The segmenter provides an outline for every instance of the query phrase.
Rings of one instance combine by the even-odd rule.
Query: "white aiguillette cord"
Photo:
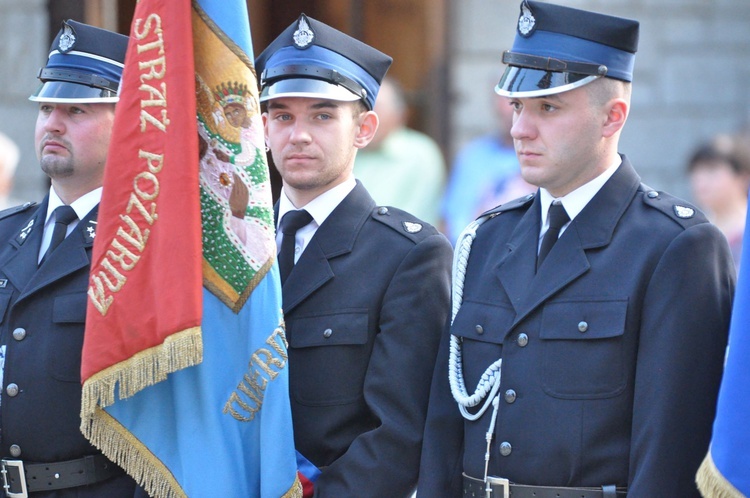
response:
[[[461,338],[451,334],[450,343],[449,368],[449,381],[452,394],[458,404],[460,412],[465,419],[472,421],[479,419],[492,403],[493,411],[486,437],[487,444],[485,456],[485,467],[484,478],[487,496],[489,498],[492,491],[487,478],[489,465],[491,440],[493,436],[499,407],[499,398],[498,393],[501,381],[501,372],[502,358],[498,359],[487,368],[481,377],[474,394],[469,395],[465,383],[462,367],[462,361]],[[477,219],[468,226],[459,237],[453,263],[452,312],[451,323],[453,323],[462,303],[464,279],[472,244],[476,236],[476,231],[490,216]],[[472,414],[467,410],[478,405],[484,398],[483,405],[476,413]]]

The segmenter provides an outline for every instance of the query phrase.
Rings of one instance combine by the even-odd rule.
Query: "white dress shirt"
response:
[[[617,170],[622,162],[619,154],[616,161],[608,169],[592,180],[564,196],[559,198],[554,198],[545,188],[540,188],[541,218],[541,229],[540,231],[537,250],[540,249],[543,237],[549,228],[548,211],[552,202],[556,200],[561,202],[571,220],[561,228],[558,238],[562,235],[571,222],[585,207]]]
[[[100,202],[102,194],[102,186],[82,196],[69,205],[76,213],[78,219],[71,222],[67,227],[66,237],[70,234],[82,219]],[[38,258],[38,262],[40,262],[50,244],[55,221],[52,215],[56,208],[65,204],[56,193],[53,187],[50,187],[48,207],[45,221],[43,237]]]
[[[289,211],[300,209],[306,210],[312,217],[313,221],[301,228],[296,232],[295,243],[295,264],[317,230],[331,213],[356,186],[356,180],[352,175],[348,180],[334,187],[320,195],[311,201],[305,206],[295,207],[282,189],[279,201],[279,209],[277,225],[276,238],[277,248],[281,248],[281,243],[283,236],[279,229],[279,225],[284,215]]]

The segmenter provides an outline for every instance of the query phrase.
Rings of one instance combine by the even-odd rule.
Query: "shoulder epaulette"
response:
[[[25,211],[37,204],[38,203],[30,201],[20,205],[9,208],[0,211],[0,220],[21,212]]]
[[[415,241],[422,239],[437,232],[435,228],[404,211],[399,209],[385,206],[379,206],[374,209],[371,216],[377,221],[391,228],[397,232]]]
[[[681,199],[664,192],[660,192],[656,190],[646,187],[642,194],[644,204],[657,210],[665,215],[685,228],[708,221],[704,214],[700,210],[694,206]]]
[[[487,216],[494,216],[499,214],[505,212],[521,208],[526,207],[534,200],[535,194],[532,193],[505,203],[500,205],[481,214],[479,218]]]

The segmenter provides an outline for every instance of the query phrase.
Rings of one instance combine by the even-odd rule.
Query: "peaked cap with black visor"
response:
[[[317,20],[301,14],[299,18],[280,34],[258,57],[255,62],[256,71],[260,74],[261,102],[283,97],[298,97],[321,98],[340,101],[362,101],[368,109],[372,110],[383,78],[392,62],[391,57]]]
[[[512,49],[503,53],[503,63],[508,65],[495,90],[500,95],[508,97],[537,97],[564,92],[587,84],[601,77],[606,77],[631,82],[639,33],[639,25],[637,21],[536,1],[525,0],[521,3],[516,35]]]
[[[118,94],[128,43],[128,37],[117,33],[71,20],[66,20],[52,43],[46,65],[40,69],[38,77],[42,83],[29,100],[40,102],[65,103],[113,103],[119,100]]]

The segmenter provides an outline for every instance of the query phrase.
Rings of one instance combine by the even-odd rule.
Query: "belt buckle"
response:
[[[10,460],[2,459],[0,462],[3,485],[5,496],[12,498],[28,498],[28,493],[26,483],[26,478],[23,463],[21,460]],[[15,468],[18,473],[18,479],[20,483],[21,491],[19,492],[12,492],[11,489],[10,480],[8,476],[9,468]]]
[[[502,487],[503,493],[503,498],[509,498],[510,496],[509,486],[510,486],[509,480],[507,478],[503,478],[488,476],[487,481],[488,485],[493,486],[497,486]]]

